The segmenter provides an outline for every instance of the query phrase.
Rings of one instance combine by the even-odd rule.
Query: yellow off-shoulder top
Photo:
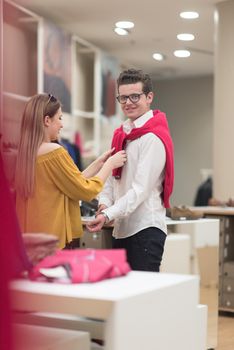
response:
[[[103,181],[98,177],[85,178],[81,172],[77,168],[67,151],[62,147],[37,157],[35,176],[35,188],[34,195],[26,200],[18,196],[16,198],[16,208],[22,232],[43,232],[58,235],[60,248],[62,248],[74,238],[78,238],[82,236],[83,232],[81,220],[79,200],[89,201],[96,197],[98,193],[103,189]]]

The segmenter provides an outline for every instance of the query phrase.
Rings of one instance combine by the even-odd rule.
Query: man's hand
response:
[[[94,220],[86,224],[86,226],[89,232],[96,232],[100,231],[105,223],[106,219],[104,215],[100,214],[98,214]]]

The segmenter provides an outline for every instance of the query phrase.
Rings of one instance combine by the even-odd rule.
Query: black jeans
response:
[[[118,249],[122,248],[126,250],[127,255],[127,259],[130,265],[133,270],[144,271],[148,271],[159,272],[161,262],[164,249],[165,239],[166,241],[166,235],[163,231],[158,228],[154,227],[150,227],[140,231],[132,236],[126,238],[120,239],[113,239],[113,248]]]

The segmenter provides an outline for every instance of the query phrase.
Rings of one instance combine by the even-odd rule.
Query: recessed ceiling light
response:
[[[115,28],[114,30],[117,34],[122,36],[130,34],[129,33],[126,29],[120,28]]]
[[[186,12],[182,12],[180,13],[180,17],[181,17],[185,19],[195,19],[199,17],[199,13],[198,13],[194,11],[184,11]]]
[[[120,22],[116,22],[115,25],[116,27],[126,29],[130,29],[134,27],[134,23],[129,21],[118,21]]]
[[[152,55],[155,60],[160,61],[164,60],[165,57],[163,57],[165,56],[160,53],[155,53]]]
[[[185,58],[190,56],[191,55],[190,51],[186,50],[175,50],[174,53],[175,56],[181,58]]]
[[[177,39],[183,41],[191,41],[195,39],[193,38],[195,38],[193,34],[186,33],[182,33],[177,35]]]

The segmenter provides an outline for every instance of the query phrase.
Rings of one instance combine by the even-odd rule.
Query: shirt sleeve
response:
[[[156,135],[150,133],[143,136],[139,139],[139,156],[136,169],[134,178],[132,183],[127,193],[115,201],[114,205],[104,210],[108,216],[110,220],[117,218],[125,217],[132,213],[149,195],[156,185],[159,180],[159,178],[163,176],[166,160],[166,152],[163,143]],[[128,158],[128,163],[132,160]]]
[[[103,184],[102,180],[98,177],[92,177],[88,179],[83,176],[82,172],[80,172],[66,150],[60,148],[56,155],[49,158],[44,163],[45,168],[48,175],[59,189],[68,197],[75,201],[82,200],[89,201],[96,197],[98,193],[102,190]]]
[[[106,182],[102,191],[98,197],[99,199],[99,204],[103,204],[107,206],[108,207],[112,206],[114,203],[114,197],[113,193],[114,189],[114,178],[111,174],[111,176],[109,176]]]

